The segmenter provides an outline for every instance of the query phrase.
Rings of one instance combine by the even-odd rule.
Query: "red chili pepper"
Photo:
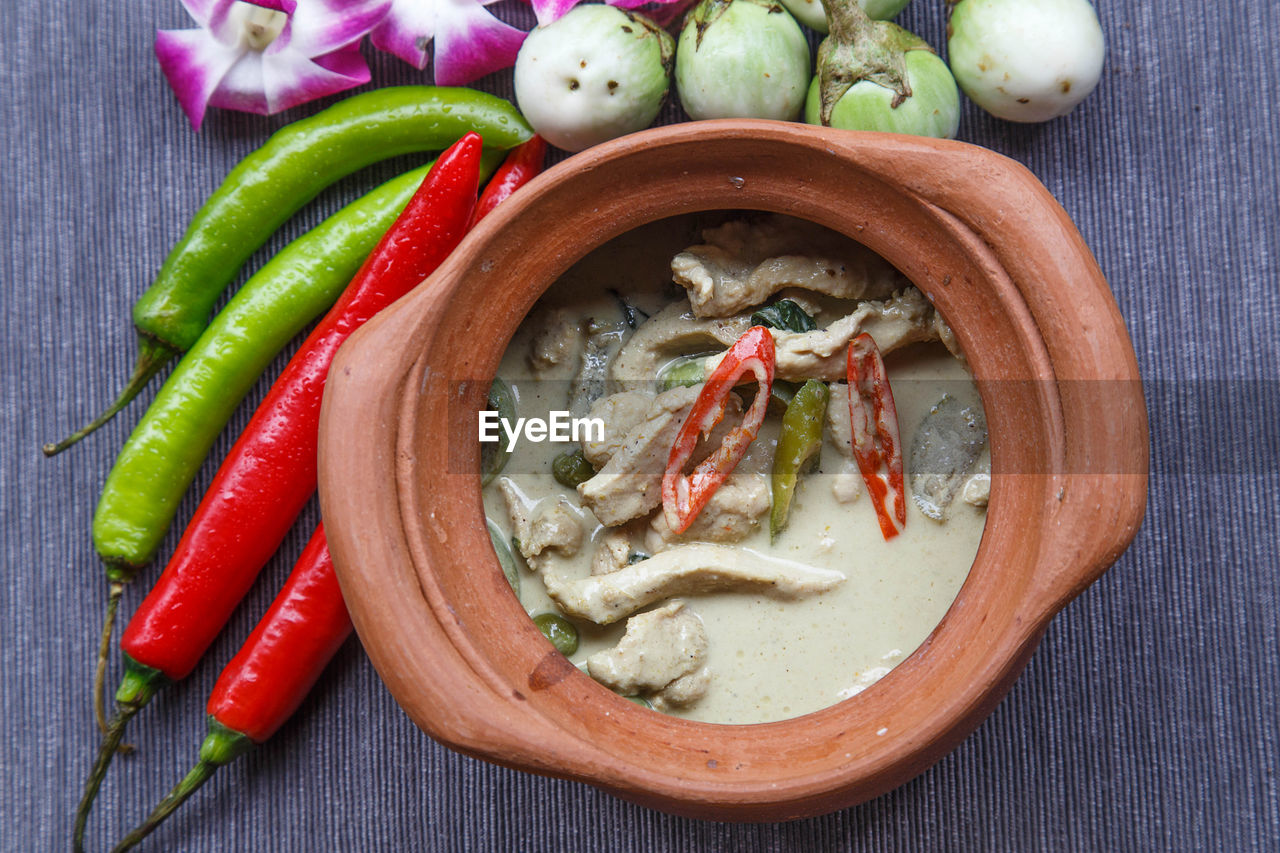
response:
[[[476,202],[482,139],[470,132],[441,155],[395,224],[382,239],[335,306],[317,326],[277,380],[219,470],[163,574],[124,631],[125,672],[115,697],[117,709],[82,797],[73,841],[78,847],[94,796],[130,718],[163,686],[190,673],[284,537],[315,488],[319,413],[325,377],[337,349],[354,330],[423,280],[444,260],[466,233]]]
[[[509,152],[501,165],[490,180],[476,205],[471,222],[472,227],[489,213],[500,203],[508,198],[541,171],[545,157],[546,144],[542,137],[535,135],[526,142],[514,148]]]
[[[371,255],[333,309],[323,319],[283,371],[221,467],[159,581],[135,613],[120,643],[131,659],[176,680],[189,674],[273,553],[316,488],[318,421],[324,381],[338,348],[354,330],[418,284],[437,267],[465,235],[476,200],[482,139],[470,133],[441,156],[399,219]]]
[[[321,523],[300,556],[282,590],[234,658],[224,668],[208,700],[207,712],[213,720],[259,744],[267,740],[296,710],[318,678],[321,671],[353,629],[333,567]]]
[[[775,353],[773,336],[765,326],[753,326],[736,341],[709,377],[677,435],[670,453],[662,484],[663,508],[668,524],[674,532],[681,533],[688,529],[715,491],[733,471],[758,433],[766,413],[774,377]],[[754,401],[744,416],[741,424],[726,435],[720,446],[688,475],[683,474],[684,467],[695,451],[699,436],[707,437],[724,416],[729,393],[746,372],[753,373],[759,385]]]
[[[280,593],[233,660],[222,671],[207,704],[209,730],[200,750],[198,763],[138,827],[129,833],[114,849],[122,852],[142,840],[213,775],[214,771],[270,737],[292,715],[353,628],[333,568],[321,524],[309,542]]]
[[[895,404],[880,352],[873,338],[868,333],[862,333],[850,343],[847,358],[847,372],[853,451],[876,512],[883,536],[887,540],[897,535],[906,522],[906,505],[903,461],[900,434]],[[891,496],[893,503],[892,514],[885,503]]]

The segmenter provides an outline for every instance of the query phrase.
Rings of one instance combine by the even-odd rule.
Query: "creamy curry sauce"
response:
[[[854,465],[834,444],[827,428],[817,470],[799,477],[788,524],[772,544],[766,512],[757,530],[731,546],[839,572],[845,579],[831,590],[786,600],[750,591],[723,590],[677,596],[702,621],[705,643],[705,693],[686,706],[658,704],[667,713],[713,723],[755,723],[795,717],[851,697],[881,678],[916,649],[941,620],[964,582],[979,544],[985,520],[985,500],[965,501],[976,482],[968,476],[986,464],[985,448],[982,461],[965,472],[966,488],[950,503],[943,523],[925,517],[910,497],[904,532],[887,542]],[[616,324],[624,317],[616,291],[630,304],[652,317],[685,292],[672,284],[671,257],[685,247],[700,243],[701,225],[726,217],[686,217],[652,224],[623,236],[585,258],[553,286],[514,336],[497,373],[514,389],[519,416],[545,417],[549,411],[566,409],[571,383],[581,370],[580,352],[558,364],[535,369],[529,357],[536,338],[568,312],[585,328],[590,319]],[[583,523],[583,540],[573,557],[548,552],[541,559],[565,577],[590,576],[593,556],[605,531],[573,491],[555,480],[550,467],[557,454],[576,448],[575,444],[520,441],[502,475],[483,490],[486,513],[509,540],[515,531],[500,485],[504,479],[531,505],[565,497]],[[965,366],[940,343],[915,343],[884,356],[899,417],[911,495],[911,451],[924,418],[944,394],[980,412],[980,400]],[[572,620],[581,636],[571,660],[585,669],[586,659],[617,644],[624,634],[626,618],[604,628],[580,618]],[[537,574],[521,562],[521,601],[530,615],[558,611]],[[751,450],[772,459],[781,419],[771,413]],[[852,487],[862,494],[849,502],[839,502],[834,492]],[[664,604],[660,601],[640,609],[649,612]]]

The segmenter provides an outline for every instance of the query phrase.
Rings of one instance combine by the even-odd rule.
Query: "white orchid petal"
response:
[[[393,54],[419,69],[426,68],[429,56],[428,46],[436,34],[436,0],[394,0],[386,16],[371,32],[370,39],[375,48]]]
[[[539,26],[546,26],[557,20],[580,2],[580,0],[530,0]]]
[[[355,54],[359,62],[354,74],[344,74],[324,66],[300,54],[264,56],[263,70],[268,110],[273,113],[288,109],[314,99],[346,90],[369,81],[370,73],[367,65],[353,48],[346,53]]]
[[[512,66],[527,33],[498,19],[474,0],[440,0],[440,10],[435,41],[434,80],[439,85],[451,86],[466,84],[495,71]]]
[[[203,28],[208,28],[213,20],[226,16],[226,11],[235,0],[180,0],[182,5],[193,20]]]
[[[263,72],[263,54],[255,51],[246,51],[224,76],[220,84],[210,98],[210,106],[266,115],[268,111]]]
[[[182,0],[184,7],[201,28],[158,32],[155,49],[162,68],[193,126],[198,129],[208,106],[268,114],[369,82],[369,69],[358,49],[359,42],[389,9],[391,0],[244,0],[251,6],[258,6],[288,15],[283,28],[264,48],[252,49],[245,37],[245,8],[235,0]]]
[[[441,85],[460,85],[513,64],[526,33],[500,20],[484,8],[491,0],[393,0],[391,9],[383,20],[371,33],[371,40],[377,48],[394,54],[418,68],[425,68],[434,42],[435,64],[434,72],[435,82]]]
[[[182,30],[178,31],[158,31],[155,43],[155,51],[162,70],[178,98],[181,107],[195,130],[199,129],[211,98],[225,76],[243,54],[243,49],[229,47],[212,38],[204,30]]]
[[[291,45],[310,57],[317,57],[355,44],[384,19],[392,5],[390,0],[307,0],[299,5],[290,22],[292,28]]]

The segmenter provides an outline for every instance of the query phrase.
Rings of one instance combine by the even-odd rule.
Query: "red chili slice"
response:
[[[904,471],[900,434],[895,404],[879,349],[870,334],[862,333],[850,343],[847,358],[847,374],[854,455],[869,492],[884,537],[887,541],[897,535],[906,522]],[[885,503],[891,496],[893,503],[892,514]]]
[[[758,433],[765,416],[774,376],[775,352],[773,337],[765,326],[753,326],[736,341],[707,380],[674,441],[662,483],[663,508],[668,524],[674,532],[681,533],[688,529],[715,491],[733,471]],[[743,418],[742,423],[728,434],[718,448],[688,475],[683,474],[684,467],[695,451],[699,436],[707,437],[723,417],[729,394],[742,376],[749,371],[760,384],[755,399]]]

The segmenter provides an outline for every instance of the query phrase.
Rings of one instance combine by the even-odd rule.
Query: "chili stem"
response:
[[[145,386],[180,352],[152,338],[143,337],[134,370],[127,384],[112,404],[95,419],[80,429],[61,440],[43,445],[42,450],[46,457],[51,457],[71,447],[107,423],[138,395]]]
[[[82,853],[84,835],[88,817],[97,794],[112,759],[121,744],[128,722],[143,705],[119,705],[116,714],[106,726],[103,740],[92,770],[86,782],[83,794],[76,813],[73,837],[73,850],[77,853]]]
[[[92,693],[94,715],[100,734],[106,738],[108,731],[108,725],[106,719],[104,693],[106,667],[115,618],[124,588],[123,583],[117,581],[111,584],[96,662]]]
[[[104,693],[106,668],[115,618],[124,587],[123,583],[117,581],[112,583],[110,587],[108,602],[98,653],[92,690],[94,715],[100,733],[106,738],[109,728],[109,724],[106,719]],[[134,751],[135,745],[127,743],[119,743],[117,749],[122,754],[128,754]]]
[[[112,848],[112,853],[121,853],[134,847],[153,831],[174,811],[205,783],[221,765],[201,760],[188,773],[180,783],[172,789],[147,817],[143,823],[133,829]]]
[[[199,761],[185,777],[167,794],[142,823],[131,831],[112,849],[114,853],[131,849],[157,828],[168,816],[178,808],[208,780],[219,767],[226,765],[253,748],[254,742],[250,737],[223,724],[210,715],[208,733],[201,746]],[[326,562],[330,572],[332,566]]]

